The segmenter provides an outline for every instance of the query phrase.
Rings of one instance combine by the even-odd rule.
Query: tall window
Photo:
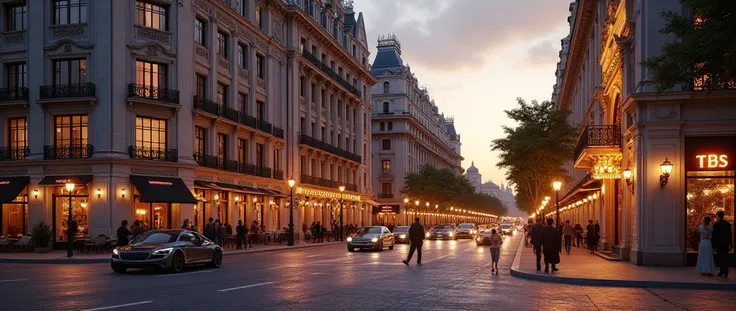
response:
[[[238,44],[238,64],[240,68],[247,68],[247,47],[243,44]]]
[[[80,146],[88,144],[88,115],[64,115],[64,116],[55,116],[55,146]]]
[[[243,113],[244,114],[249,114],[247,108],[247,95],[243,93],[239,93],[238,96],[238,104],[239,112]]]
[[[237,155],[238,153],[238,159],[239,163],[244,164],[242,163],[247,163],[247,140],[245,139],[238,139],[238,144],[237,149],[238,147]]]
[[[28,134],[27,119],[24,117],[20,118],[14,118],[8,119],[8,135],[9,133],[8,145],[11,149],[15,150],[19,150],[24,149],[28,147]],[[25,159],[25,153],[21,152],[11,152],[11,156],[13,156],[12,160]]]
[[[206,129],[201,127],[196,126],[198,127],[195,127],[195,143],[194,150],[195,154],[200,155],[204,155],[206,152]]]
[[[279,149],[274,149],[274,154],[273,165],[274,169],[280,171],[281,169],[281,150]]]
[[[389,139],[383,139],[382,142],[382,150],[390,150],[391,148],[391,140]]]
[[[383,85],[383,93],[390,93],[390,83],[388,82],[384,82]]]
[[[391,168],[391,161],[389,160],[382,160],[382,169],[385,170],[390,170]]]
[[[151,62],[143,61],[136,61],[136,84],[144,86],[147,88],[166,88],[167,80],[167,69],[166,65]]]
[[[86,74],[86,59],[68,59],[66,60],[60,60],[54,61],[54,68],[55,72],[54,77],[54,85],[81,84],[86,82],[87,75]]]
[[[256,57],[256,66],[257,74],[258,78],[264,79],[265,77],[265,70],[264,65],[265,60],[263,55],[257,54]]]
[[[196,19],[195,20],[195,42],[201,45],[206,46],[206,23],[200,19],[198,18]]]
[[[385,130],[385,124],[384,122],[380,122],[379,126],[379,130],[381,131]]]
[[[392,122],[388,122],[387,124],[387,128],[390,132],[392,130],[393,126],[392,127],[393,123]]]
[[[262,10],[260,6],[256,6],[255,12],[256,12],[255,16],[256,22],[256,26],[257,24],[260,29],[263,29],[263,21]]]
[[[224,163],[225,160],[227,160],[227,141],[228,137],[226,134],[218,133],[217,136],[217,155],[220,163]]]
[[[219,105],[226,106],[227,104],[227,100],[228,86],[220,83],[218,83],[217,96],[217,102]]]
[[[22,30],[26,29],[27,25],[27,6],[24,4],[14,4],[6,7],[6,20],[7,22],[6,27],[6,31],[11,31]]]
[[[206,96],[207,82],[207,77],[202,75],[197,74],[196,77],[196,96],[200,98],[205,98]]]
[[[27,70],[27,66],[25,62],[20,63],[13,63],[6,65],[7,73],[8,77],[7,78],[8,87],[11,88],[21,87],[25,87],[27,78],[26,75]]]
[[[264,145],[259,143],[257,143],[256,146],[256,159],[255,163],[258,168],[263,167],[264,163]]]
[[[382,183],[381,192],[383,194],[392,194],[392,184],[390,183]]]
[[[153,4],[142,1],[136,1],[136,25],[142,26],[164,31],[168,30],[168,18],[167,14],[168,8],[166,7]]]
[[[257,105],[256,118],[259,120],[264,120],[265,118],[265,103],[260,101],[257,101]]]
[[[218,32],[217,37],[218,35],[218,55],[223,56],[221,57],[227,58],[228,56],[227,51],[228,47],[227,42],[228,38],[226,34],[222,32]]]
[[[135,144],[136,148],[139,148],[153,150],[158,150],[162,151],[167,149],[167,120],[144,117],[136,117],[136,125]]]
[[[54,25],[76,24],[87,23],[87,0],[55,0],[53,4],[54,12]]]

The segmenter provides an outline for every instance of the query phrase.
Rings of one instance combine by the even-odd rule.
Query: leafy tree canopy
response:
[[[679,83],[692,83],[698,88],[716,90],[736,87],[736,41],[733,36],[736,32],[736,0],[681,0],[682,4],[691,9],[693,13],[684,15],[674,12],[663,12],[662,15],[667,24],[659,32],[673,35],[676,39],[663,45],[660,55],[649,58],[641,63],[651,71],[657,92],[671,89]]]
[[[500,152],[498,167],[506,170],[506,177],[509,183],[516,186],[516,204],[519,209],[528,213],[534,212],[539,206],[544,196],[552,193],[551,181],[556,180],[570,180],[567,171],[561,166],[572,157],[577,132],[574,127],[570,126],[567,120],[570,113],[568,110],[558,110],[553,103],[547,101],[540,103],[536,101],[528,103],[521,98],[517,98],[518,107],[504,112],[519,125],[515,128],[503,126],[505,137],[493,141],[491,146],[492,150]]]

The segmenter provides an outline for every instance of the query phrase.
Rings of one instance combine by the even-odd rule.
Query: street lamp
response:
[[[404,216],[405,222],[411,223],[411,219],[410,221],[407,216],[408,216],[408,206],[409,200],[408,198],[404,198],[403,203],[404,201],[404,207],[405,211]]]
[[[341,185],[340,187],[339,185],[339,190],[341,194],[340,197],[340,231],[339,229],[340,237],[340,241],[343,241],[343,193],[346,187]]]
[[[294,179],[290,178],[288,181],[288,185],[290,189],[290,201],[289,220],[289,224],[288,228],[289,232],[288,242],[287,245],[290,246],[294,246],[294,223],[293,217],[294,217],[293,213],[294,205],[294,187],[296,182]]]
[[[74,236],[71,235],[77,232],[72,232],[71,227],[72,229],[72,192],[75,187],[75,183],[66,183],[64,188],[68,191],[69,195],[68,219],[67,222],[67,257],[73,257],[73,250]]]
[[[559,190],[560,192],[562,186],[562,182],[560,181],[553,181],[552,183],[554,191],[555,191],[556,195],[556,225],[559,229],[560,225],[559,204]]]

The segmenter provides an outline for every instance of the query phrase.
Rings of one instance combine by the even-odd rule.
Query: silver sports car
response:
[[[116,273],[125,273],[128,268],[141,268],[154,267],[166,269],[172,272],[180,272],[187,266],[206,264],[212,267],[219,267],[222,262],[222,249],[215,243],[194,231],[182,230],[152,230],[137,237],[128,245],[115,248],[112,253],[111,266]]]

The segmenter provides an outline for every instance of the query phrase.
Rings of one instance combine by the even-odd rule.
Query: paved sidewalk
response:
[[[549,282],[581,285],[598,286],[661,288],[708,289],[736,290],[736,268],[732,267],[729,279],[702,276],[696,272],[694,267],[663,267],[637,266],[626,261],[609,261],[593,254],[589,254],[585,249],[572,247],[571,255],[561,254],[561,264],[558,265],[559,271],[553,274],[545,274],[542,258],[542,271],[536,271],[536,258],[531,247],[524,247],[522,240],[511,268],[511,275],[520,278]]]
[[[36,253],[32,252],[16,253],[0,253],[0,263],[17,263],[40,264],[78,264],[101,263],[108,263],[111,257],[111,253],[76,254],[72,258],[66,257],[66,250],[55,250],[48,253]],[[307,243],[302,241],[294,246],[289,247],[285,244],[256,245],[246,250],[237,250],[233,248],[223,248],[224,251],[223,256],[287,250],[299,249],[342,244],[343,242]]]

